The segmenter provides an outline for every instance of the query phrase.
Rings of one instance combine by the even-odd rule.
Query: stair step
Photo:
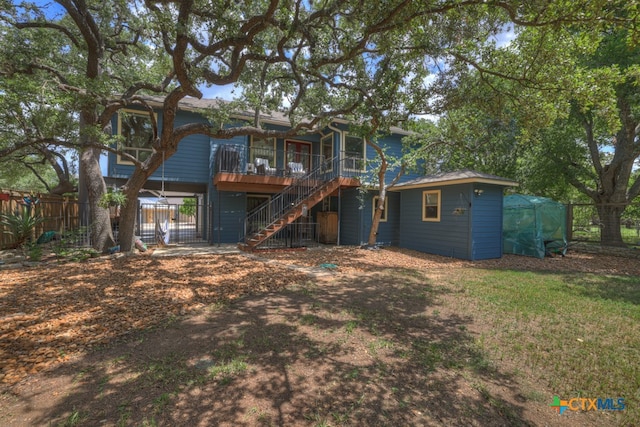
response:
[[[292,205],[288,211],[284,213],[281,217],[268,226],[252,235],[247,241],[245,245],[249,251],[253,249],[273,236],[283,228],[302,216],[302,205],[306,204],[309,209],[317,204],[333,192],[339,187],[339,183],[337,179],[328,183],[322,184],[318,186],[308,187],[311,192],[297,205]]]

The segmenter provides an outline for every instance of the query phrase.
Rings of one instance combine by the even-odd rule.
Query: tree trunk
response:
[[[368,246],[372,247],[376,246],[379,226],[383,211],[386,195],[384,189],[379,192],[378,201],[376,205],[368,239]]]
[[[577,189],[591,198],[596,205],[601,225],[601,246],[626,246],[623,241],[621,231],[621,216],[630,200],[634,197],[632,185],[631,192],[629,185],[635,159],[639,156],[636,141],[636,129],[639,124],[632,113],[631,104],[622,97],[618,96],[619,115],[622,126],[615,136],[615,151],[608,164],[602,164],[600,157],[601,153],[595,133],[593,120],[584,116],[582,120],[586,133],[586,139],[591,155],[591,160],[597,173],[597,189],[591,189],[581,181],[575,179],[571,182]]]
[[[125,205],[121,207],[120,214],[119,242],[121,251],[124,252],[130,252],[134,249],[135,230],[138,208],[138,200],[137,198],[138,188],[133,188],[135,189],[126,192],[127,197],[127,201]]]
[[[624,206],[612,205],[598,205],[597,208],[601,225],[601,246],[609,246],[622,247],[626,246],[622,238],[621,229],[621,216],[624,210]]]
[[[165,160],[171,157],[175,152],[175,144],[172,144],[172,148],[165,150],[164,155],[159,152],[153,152],[145,162],[142,167],[137,167],[130,176],[127,182],[121,189],[126,196],[127,203],[121,209],[119,233],[119,241],[121,252],[131,252],[134,248],[134,240],[137,215],[138,195],[149,177],[162,163]]]
[[[81,138],[85,139],[85,148],[81,150],[79,158],[80,180],[80,186],[84,186],[83,190],[86,191],[86,200],[80,199],[80,203],[88,203],[90,223],[89,223],[92,247],[102,253],[106,253],[110,247],[115,245],[110,219],[109,210],[99,206],[100,199],[106,191],[106,185],[101,172],[99,161],[101,150],[91,147],[86,146],[87,138],[92,138],[85,136],[91,134],[93,130],[87,130],[94,122],[92,113],[85,112],[81,112],[80,117],[80,130]]]

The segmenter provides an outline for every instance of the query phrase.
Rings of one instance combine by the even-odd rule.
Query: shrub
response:
[[[0,225],[1,223],[5,229],[4,233],[12,235],[14,240],[12,248],[17,248],[22,247],[26,242],[30,241],[37,226],[45,220],[38,213],[31,215],[26,209],[21,212],[17,212],[12,214],[4,214],[0,215]]]
[[[106,193],[103,194],[99,202],[99,206],[105,208],[123,206],[126,204],[126,195],[119,190],[110,188],[108,188]]]

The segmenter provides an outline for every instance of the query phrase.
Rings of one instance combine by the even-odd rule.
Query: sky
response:
[[[207,87],[203,85],[199,87],[199,88],[203,94],[203,98],[207,99],[220,98],[226,100],[232,100],[234,96],[238,96],[239,92],[237,89],[235,93],[232,92],[236,86],[232,84],[222,86],[213,86]]]

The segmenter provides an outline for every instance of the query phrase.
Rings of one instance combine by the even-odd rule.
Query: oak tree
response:
[[[503,64],[491,63],[496,46],[490,41],[508,24],[546,28],[619,19],[605,7],[615,9],[614,1],[583,2],[551,1],[542,6],[531,2],[468,0],[366,2],[346,0],[318,2],[266,0],[249,2],[202,0],[129,2],[122,0],[103,2],[92,0],[59,0],[47,3],[3,1],[0,16],[2,36],[22,37],[17,56],[3,55],[0,74],[6,77],[25,76],[46,84],[46,90],[55,94],[55,107],[74,112],[77,122],[81,195],[86,194],[91,214],[93,245],[103,251],[113,243],[107,210],[98,204],[106,189],[99,162],[101,152],[112,151],[133,164],[135,169],[121,189],[129,201],[122,209],[119,235],[122,251],[132,249],[138,192],[158,167],[175,153],[182,138],[197,133],[220,139],[249,134],[264,137],[285,137],[311,131],[339,115],[361,123],[372,122],[364,128],[383,130],[407,115],[443,110],[445,97],[470,67],[492,70]],[[253,123],[229,123],[230,104],[218,104],[205,114],[211,119],[206,123],[178,124],[175,119],[181,100],[188,96],[200,98],[202,85],[222,86],[236,83],[263,91],[245,90],[240,101],[256,110],[278,109],[289,116],[292,126],[287,130],[266,129],[256,113]],[[112,135],[111,120],[120,110],[133,107],[148,112],[153,129],[152,152],[142,161],[126,152]],[[146,95],[162,95],[161,129]],[[384,97],[402,97],[404,101],[385,106]]]

